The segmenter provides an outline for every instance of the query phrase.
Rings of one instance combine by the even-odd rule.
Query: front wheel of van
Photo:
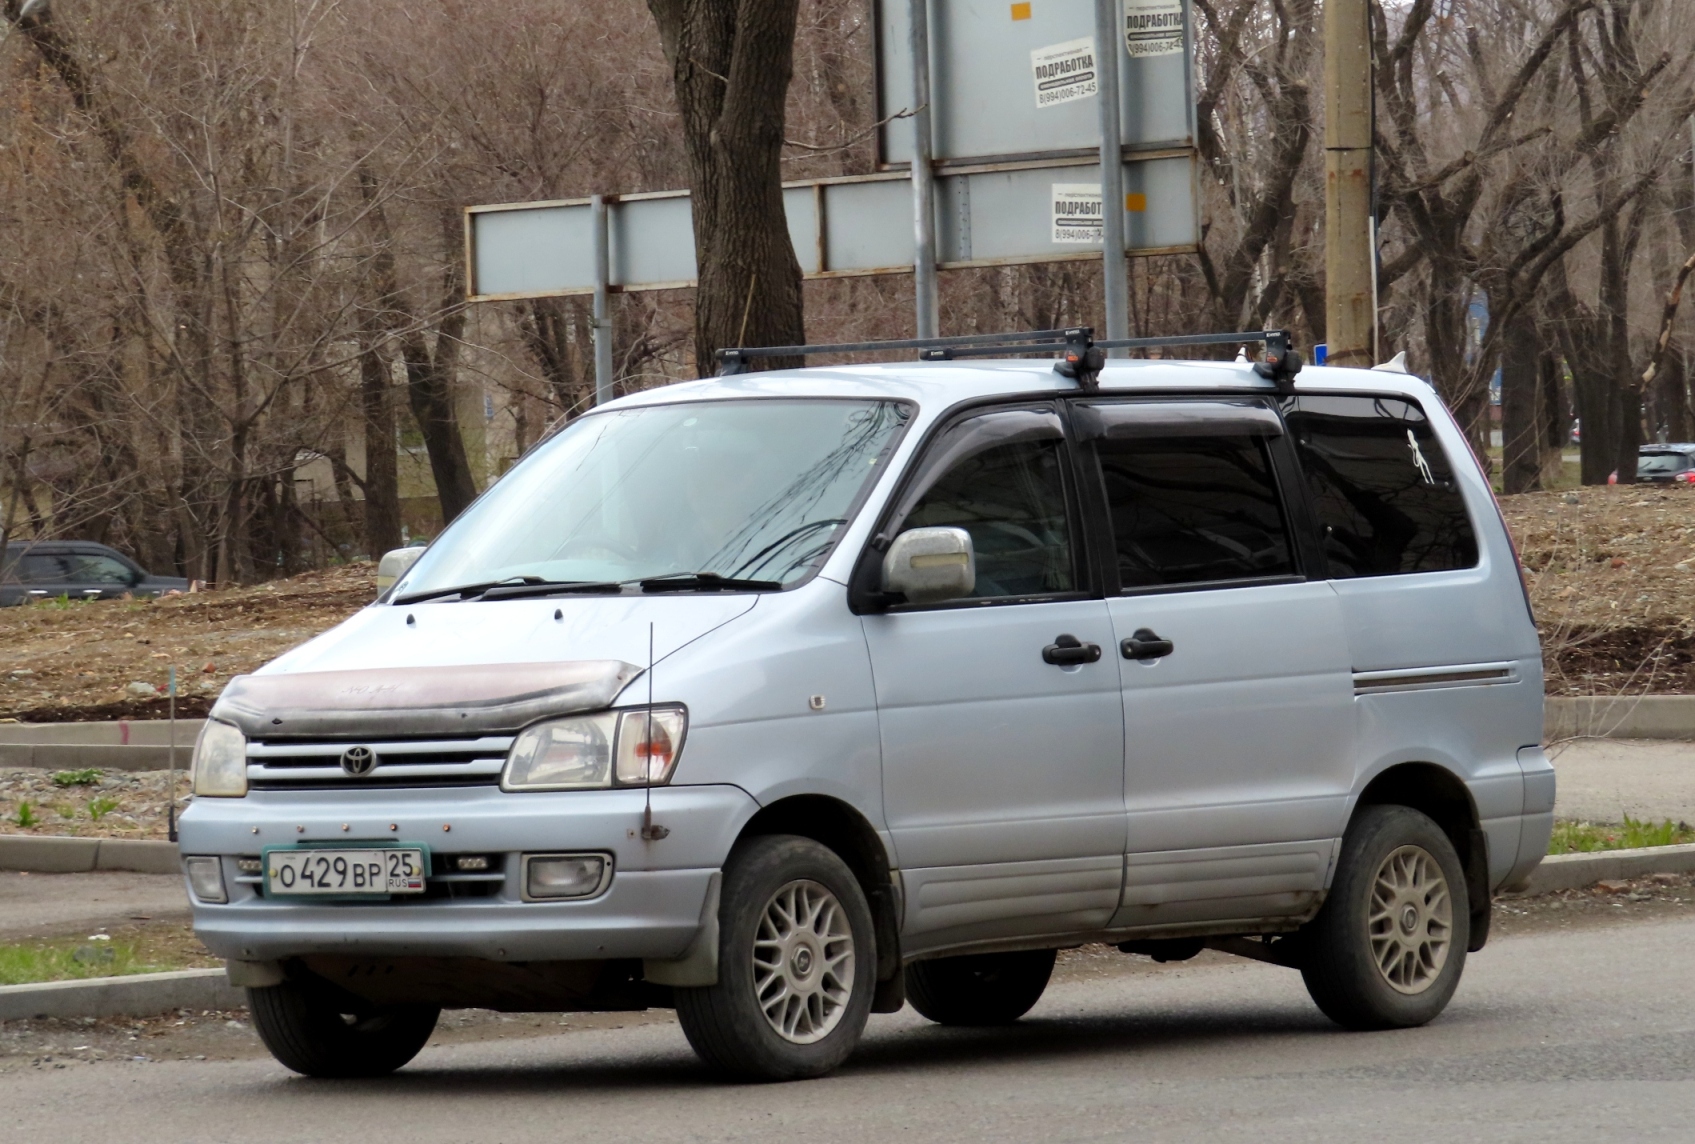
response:
[[[292,980],[276,986],[246,989],[255,1028],[267,1048],[281,1064],[302,1075],[323,1078],[351,1078],[383,1076],[404,1066],[425,1046],[437,1023],[439,1008],[414,1005],[377,1007],[359,1005],[359,1011],[347,1011],[353,1003],[329,987],[315,988],[312,983]]]
[[[1463,971],[1469,933],[1469,908],[1463,867],[1447,834],[1428,816],[1404,806],[1370,806],[1362,809],[1346,834],[1334,883],[1323,908],[1301,936],[1303,976],[1310,995],[1325,1014],[1345,1028],[1360,1030],[1413,1027],[1432,1021],[1450,1001]]]
[[[1035,1005],[1047,987],[1056,958],[1054,949],[968,955],[915,962],[905,968],[905,984],[909,1001],[921,1015],[941,1025],[988,1026],[1009,1024],[1019,1019]]]
[[[724,867],[720,917],[720,953],[717,985],[674,990],[679,1023],[696,1053],[715,1070],[738,1079],[771,1081],[820,1077],[840,1065],[854,1049],[867,1021],[875,987],[876,952],[872,916],[857,878],[834,852],[807,838],[771,834],[740,844]]]

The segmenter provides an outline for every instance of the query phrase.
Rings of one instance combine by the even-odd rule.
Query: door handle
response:
[[[1120,645],[1123,658],[1135,660],[1149,660],[1161,658],[1171,654],[1174,650],[1174,642],[1160,637],[1151,629],[1142,628],[1135,631],[1133,635],[1123,640]]]
[[[1043,648],[1042,659],[1048,664],[1064,666],[1094,663],[1100,660],[1102,653],[1100,645],[1079,641],[1075,636],[1068,634],[1057,635],[1054,643]]]

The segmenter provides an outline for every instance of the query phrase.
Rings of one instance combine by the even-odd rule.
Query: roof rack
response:
[[[724,348],[717,351],[719,377],[746,373],[752,359],[915,349],[921,361],[948,361],[960,358],[1060,352],[1054,371],[1077,381],[1083,390],[1098,389],[1098,375],[1105,363],[1105,349],[1147,349],[1263,342],[1265,350],[1253,367],[1256,374],[1274,382],[1281,393],[1292,391],[1294,377],[1304,365],[1288,330],[1277,330],[1123,339],[1095,340],[1092,326],[1063,329],[983,334],[921,339],[899,339],[848,343]]]

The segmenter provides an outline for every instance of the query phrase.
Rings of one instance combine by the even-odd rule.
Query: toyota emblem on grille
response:
[[[366,775],[374,768],[376,761],[375,753],[367,746],[360,745],[351,747],[344,751],[340,758],[340,766],[347,775],[356,777]]]

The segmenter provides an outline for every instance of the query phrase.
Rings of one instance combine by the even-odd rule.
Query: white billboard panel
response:
[[[940,163],[1099,151],[1100,123],[1090,68],[1082,67],[1084,41],[1095,66],[1095,0],[1032,0],[1027,4],[998,0],[927,0],[930,24],[933,156]],[[1119,0],[1119,26],[1124,34],[1110,47],[1119,59],[1122,144],[1134,148],[1189,145],[1193,136],[1192,35],[1186,0]],[[889,117],[914,105],[908,0],[877,0],[879,119]],[[880,132],[883,163],[909,163],[913,153],[913,125],[909,117],[889,121]]]
[[[939,264],[945,268],[1095,257],[1100,248],[1099,163],[1073,159],[1058,164],[1029,162],[960,170],[938,178],[935,211]],[[784,198],[791,241],[806,277],[913,272],[912,185],[903,173],[786,184]],[[592,215],[588,199],[469,208],[466,213],[470,296],[476,300],[592,293],[594,286]],[[608,198],[609,288],[628,291],[692,286],[696,273],[689,194],[679,191]],[[1131,254],[1192,249],[1197,240],[1193,154],[1185,150],[1140,159],[1124,164],[1126,251]],[[1069,188],[1067,204],[1092,185],[1095,223],[1092,236],[1076,228],[1062,239],[1056,237],[1056,187]]]

